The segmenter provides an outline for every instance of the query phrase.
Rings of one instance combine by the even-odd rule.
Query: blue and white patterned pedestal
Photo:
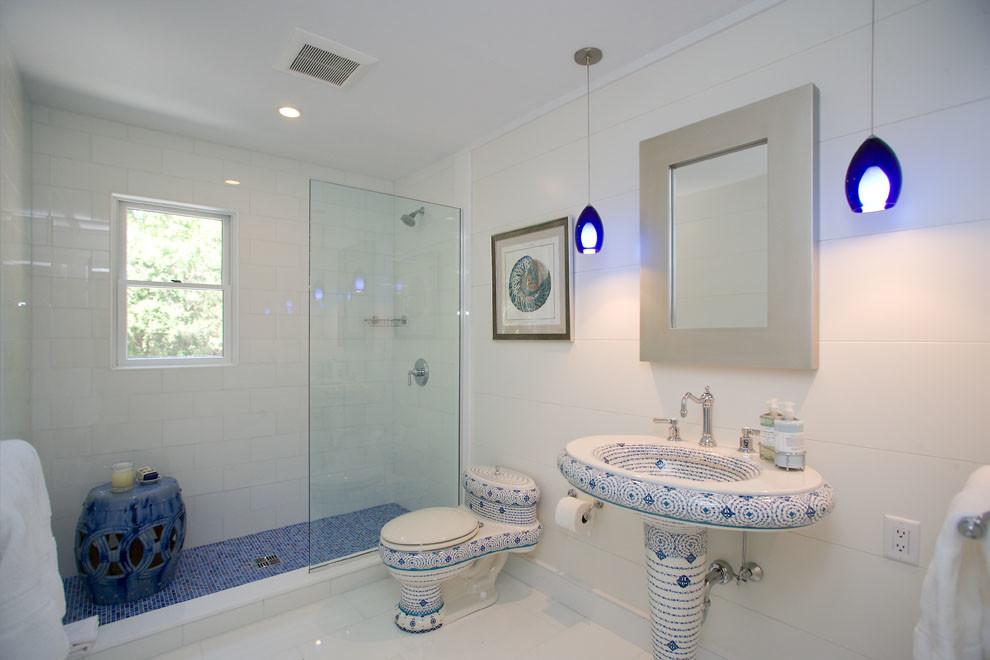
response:
[[[700,527],[664,522],[644,518],[644,530],[654,658],[658,660],[676,659],[683,660],[696,658],[703,615],[703,601],[707,568],[707,531]]]
[[[428,575],[406,574],[401,582],[400,599],[395,609],[394,622],[401,630],[413,633],[425,633],[439,628],[444,624],[446,607],[443,598],[441,582],[467,570],[467,565],[458,565],[445,570],[431,571]]]

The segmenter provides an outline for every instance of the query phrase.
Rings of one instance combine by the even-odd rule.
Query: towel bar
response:
[[[957,525],[957,530],[965,537],[973,539],[980,539],[986,534],[988,525],[990,525],[990,510],[980,515],[961,518]]]

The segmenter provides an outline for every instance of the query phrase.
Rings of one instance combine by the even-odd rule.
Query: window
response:
[[[121,368],[134,367],[232,365],[234,352],[232,275],[233,213],[214,209],[152,200],[115,196],[114,241],[112,253],[114,313],[113,349],[115,366]]]

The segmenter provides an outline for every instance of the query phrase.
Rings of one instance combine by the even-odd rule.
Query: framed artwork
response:
[[[492,236],[493,328],[493,339],[527,339],[572,340],[571,263],[570,219],[566,217],[540,224]]]

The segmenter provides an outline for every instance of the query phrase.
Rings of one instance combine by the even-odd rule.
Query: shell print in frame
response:
[[[546,303],[551,291],[551,278],[548,268],[542,262],[527,255],[519,259],[514,265],[511,270],[508,283],[508,291],[510,300],[517,309],[523,312],[532,312],[540,308]]]
[[[550,221],[497,234],[491,235],[491,251],[492,339],[527,339],[572,341],[573,318],[571,265],[573,246],[570,231],[571,218],[563,217]]]

